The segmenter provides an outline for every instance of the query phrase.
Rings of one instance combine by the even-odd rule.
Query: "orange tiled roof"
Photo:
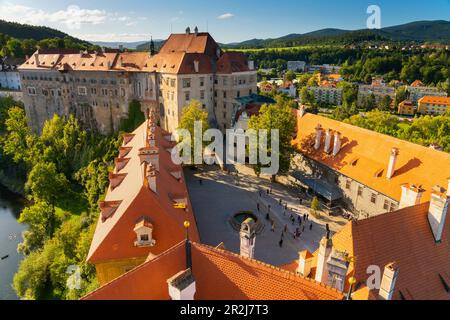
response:
[[[429,224],[427,215],[429,202],[355,222],[350,222],[339,232],[334,235],[332,239],[334,249],[347,252],[349,256],[355,258],[355,263],[350,263],[346,281],[352,276],[358,279],[353,299],[358,300],[377,299],[377,293],[368,289],[365,284],[368,278],[367,267],[371,265],[379,266],[382,273],[386,264],[395,262],[399,269],[399,274],[393,299],[401,299],[400,291],[405,298],[419,300],[423,299],[436,300],[448,300],[449,296],[439,276],[447,277],[450,273],[450,209],[448,210],[441,244],[436,243]],[[313,278],[316,271],[318,251],[315,251],[310,278]],[[298,262],[296,260],[283,266],[284,269],[295,272]],[[350,287],[347,281],[345,291]]]
[[[61,49],[61,50],[39,50],[18,68],[22,70],[42,70],[73,71],[95,71],[128,72],[154,72],[174,74],[191,74],[196,73],[193,61],[199,61],[199,74],[209,74],[215,71],[214,62],[218,63],[217,72],[222,73],[241,72],[248,71],[247,59],[242,53],[230,52],[223,53],[218,45],[208,33],[199,33],[198,35],[192,34],[172,34],[163,46],[158,54],[151,55],[147,52],[120,52],[116,50],[107,50],[103,52],[91,52]]]
[[[196,285],[195,300],[334,300],[343,300],[343,294],[334,289],[327,287],[316,282],[275,267],[222,250],[203,245],[192,243],[192,270]],[[180,244],[153,259],[147,262],[83,298],[88,300],[101,299],[169,299],[166,280],[180,271],[185,269],[185,245]]]
[[[450,98],[448,97],[443,97],[427,96],[423,96],[419,101],[419,103],[433,104],[446,105],[450,105]]]
[[[422,87],[424,86],[423,82],[419,80],[415,80],[411,85],[413,87]]]
[[[165,138],[169,134],[157,126],[154,134],[156,146],[159,150],[159,170],[156,174],[157,193],[152,192],[143,178],[145,169],[141,162],[139,155],[139,150],[147,146],[146,137],[147,121],[127,137],[128,143],[124,142],[127,154],[123,153],[123,157],[117,160],[128,159],[124,162],[116,161],[117,165],[125,165],[122,169],[116,168],[116,174],[121,174],[122,181],[114,189],[110,186],[105,199],[105,204],[117,203],[111,216],[105,220],[100,218],[98,222],[87,260],[92,263],[124,258],[147,257],[150,253],[157,255],[167,250],[184,239],[185,230],[183,226],[184,220],[190,220],[192,227],[192,239],[197,240],[198,234],[192,209],[189,199],[181,166],[173,164],[169,150],[174,145]],[[148,218],[153,227],[153,237],[156,241],[156,245],[149,248],[143,248],[134,246],[137,237],[134,228],[136,224],[143,216]],[[187,200],[187,211],[173,207],[175,201],[174,194],[180,195]],[[182,177],[178,179],[173,175],[175,171]]]
[[[319,162],[395,200],[401,200],[401,185],[408,183],[420,185],[425,189],[423,201],[429,200],[432,189],[436,184],[447,186],[447,177],[450,177],[450,154],[438,151],[402,140],[320,116],[307,113],[301,118],[297,112],[298,126],[297,138],[293,143],[302,154]],[[342,133],[342,149],[336,157],[324,153],[324,144],[325,134],[322,134],[321,148],[317,151],[312,146],[315,139],[315,129],[319,123],[324,130],[329,129]],[[399,148],[399,153],[394,176],[390,179],[385,178],[392,148]]]

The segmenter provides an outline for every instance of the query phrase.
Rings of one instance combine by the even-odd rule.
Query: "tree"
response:
[[[69,184],[66,178],[63,174],[57,172],[56,165],[51,162],[38,162],[32,169],[29,174],[25,189],[28,190],[32,198],[37,201],[41,200],[45,201],[54,206],[58,200],[62,198],[69,186]]]
[[[397,108],[400,103],[404,101],[409,99],[409,93],[405,85],[401,87],[399,87],[396,91],[396,95],[394,104],[396,108]]]
[[[315,103],[315,97],[314,92],[313,92],[307,88],[309,87],[303,87],[301,90],[300,97],[301,95],[301,100],[303,104],[312,105]]]
[[[136,100],[134,100],[130,103],[129,108],[128,115],[127,119],[123,120],[120,126],[120,131],[131,132],[132,132],[142,124],[145,120],[145,115],[142,111],[140,102]]]
[[[317,197],[315,197],[312,199],[311,206],[311,213],[312,213],[314,217],[318,218],[319,217],[318,212],[320,209],[320,203]]]
[[[25,112],[22,108],[18,107],[13,107],[8,110],[8,117],[5,122],[7,133],[3,148],[6,154],[12,156],[15,162],[18,163],[22,161],[27,161],[27,156],[29,148],[29,141],[30,131],[28,127]]]
[[[381,99],[379,109],[385,111],[389,111],[391,108],[392,102],[392,98],[388,95],[386,95]]]
[[[200,138],[203,144],[203,133],[209,128],[208,119],[208,113],[202,110],[200,102],[196,100],[192,100],[183,110],[179,126],[179,129],[183,129],[187,130],[190,134],[191,140],[191,150],[193,150],[191,154],[191,160],[195,159],[194,158],[194,138],[195,137],[194,132],[194,126],[196,122],[201,122],[202,130]],[[193,161],[190,162],[193,163]]]
[[[101,198],[105,193],[108,187],[109,183],[109,173],[108,166],[104,162],[97,160],[93,160],[88,166],[83,168],[78,171],[75,175],[76,180],[84,187],[84,193],[87,199],[88,199],[89,205],[92,211],[98,211],[98,203]]]
[[[28,254],[32,251],[41,248],[44,244],[45,240],[49,239],[53,235],[55,224],[55,212],[53,207],[44,201],[39,201],[30,206],[25,208],[20,215],[19,222],[22,223],[28,224],[29,228],[24,234],[24,241],[18,247],[19,253]]]
[[[259,134],[259,130],[267,130],[268,134],[268,152],[271,153],[270,144],[271,146],[271,130],[279,130],[279,165],[280,163],[279,173],[283,174],[289,170],[292,157],[294,151],[291,144],[292,138],[294,134],[296,125],[296,119],[290,107],[286,104],[282,104],[280,105],[263,105],[260,110],[259,115],[251,117],[249,121],[249,129],[255,129]]]
[[[285,80],[288,81],[292,81],[296,79],[296,75],[294,71],[290,70],[288,71],[287,71],[284,77]]]

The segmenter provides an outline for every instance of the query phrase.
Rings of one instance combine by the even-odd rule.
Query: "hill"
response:
[[[367,29],[355,30],[325,29],[303,34],[292,34],[274,39],[254,39],[242,42],[225,45],[228,48],[267,48],[288,47],[317,44],[341,44],[346,45],[377,41],[410,42],[440,42],[450,44],[450,21],[419,21],[406,24],[384,28],[377,30],[371,30]]]
[[[147,43],[147,41],[129,42],[110,42],[96,41],[92,43],[101,47],[106,47],[114,49],[117,49],[121,47],[122,46],[123,48],[135,50],[138,46],[142,45]]]
[[[20,39],[32,39],[38,41],[46,39],[61,38],[61,39],[68,38],[77,43],[84,44],[89,44],[88,42],[75,38],[63,32],[48,27],[40,26],[35,26],[0,20],[0,33],[1,33],[10,37]]]

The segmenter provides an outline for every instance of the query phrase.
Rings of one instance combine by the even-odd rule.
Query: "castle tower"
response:
[[[255,227],[256,223],[255,222],[252,218],[248,218],[242,223],[240,233],[240,255],[246,257],[250,258],[254,258],[255,239],[256,237]]]

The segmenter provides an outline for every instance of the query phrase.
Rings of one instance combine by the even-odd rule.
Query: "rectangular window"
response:
[[[383,209],[385,210],[389,210],[389,201],[387,200],[384,201]]]
[[[351,180],[348,180],[347,179],[345,188],[348,190],[350,190],[351,186]]]
[[[201,77],[200,80],[200,87],[203,87],[204,85],[205,78],[203,77]]]
[[[191,86],[191,79],[189,78],[185,79],[183,79],[183,88],[190,88]]]
[[[205,99],[205,92],[203,89],[200,93],[200,99],[203,100]]]
[[[190,92],[185,92],[185,100],[188,101],[190,100]]]
[[[395,203],[391,203],[390,210],[391,212],[397,210],[397,205]]]
[[[149,235],[147,234],[143,234],[140,236],[140,240],[143,242],[148,242],[149,240]]]
[[[374,204],[376,204],[377,196],[377,194],[373,193],[372,192],[371,198],[371,202]]]
[[[87,88],[85,87],[78,87],[78,95],[84,96],[87,95]]]
[[[360,186],[358,188],[358,194],[357,192],[358,196],[362,196],[363,194],[363,188],[364,187]]]

